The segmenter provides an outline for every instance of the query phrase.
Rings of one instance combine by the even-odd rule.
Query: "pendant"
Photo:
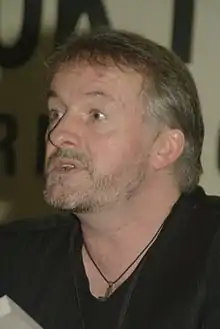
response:
[[[113,291],[113,285],[115,285],[111,282],[109,282],[104,296],[100,296],[98,299],[101,301],[106,301],[111,295]]]
[[[110,297],[113,291],[113,284],[114,283],[110,282],[108,283],[108,287],[105,293],[105,297],[106,299]]]

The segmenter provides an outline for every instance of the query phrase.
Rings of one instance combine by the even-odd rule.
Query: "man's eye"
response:
[[[52,109],[50,110],[49,111],[49,122],[52,123],[57,121],[61,119],[60,118],[62,117],[62,115],[59,111]]]
[[[90,116],[91,116],[93,121],[98,121],[105,120],[106,118],[105,114],[100,111],[96,109],[92,109],[90,112]]]

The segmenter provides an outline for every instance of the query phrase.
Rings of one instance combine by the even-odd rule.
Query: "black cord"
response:
[[[113,281],[109,281],[102,272],[97,264],[93,258],[85,242],[85,240],[83,244],[87,254],[95,267],[101,276],[108,285],[109,287],[107,288],[110,288],[114,286],[129,270],[137,261],[144,253],[154,242],[159,234],[163,226],[164,222],[160,225],[160,226],[158,230],[156,231],[154,235],[151,239],[139,253],[135,258],[123,272]],[[108,295],[107,297],[109,297]],[[108,292],[108,289],[107,290]]]
[[[119,316],[117,327],[117,329],[122,329],[124,324],[125,324],[125,319],[131,300],[132,297],[135,290],[135,288],[141,272],[145,264],[148,254],[147,252],[142,259],[138,267],[135,271],[134,276],[131,282],[127,292],[124,299],[121,310]],[[157,238],[160,234],[164,226],[164,221],[157,231],[150,243],[149,248],[151,248],[151,247]]]
[[[142,269],[145,263],[145,259],[147,258],[147,254],[146,254],[139,265],[138,264],[138,268],[135,271],[134,276],[130,284],[127,292],[124,298],[124,300],[122,304],[122,307],[120,312],[118,321],[116,329],[122,329],[124,324],[125,324],[125,320],[126,314],[128,310],[129,305],[131,301],[131,299],[135,290],[136,285],[140,275]]]
[[[79,260],[78,255],[80,255],[83,242],[82,233],[80,229],[80,225],[78,221],[71,238],[70,245],[70,252],[71,258],[70,260],[73,264],[73,282],[75,294],[76,301],[79,314],[80,324],[80,329],[86,329],[85,319],[84,319],[81,301],[80,300],[80,291],[77,276],[77,267],[76,260]],[[117,329],[123,329],[124,323],[125,325],[125,320],[131,300],[135,290],[135,288],[141,272],[146,261],[148,253],[146,253],[135,271],[134,276],[130,284],[127,292],[124,298],[120,312],[117,324]],[[163,229],[164,223],[163,223],[155,235],[150,246],[151,247]],[[82,241],[77,245],[76,243],[77,237],[80,233]],[[72,258],[73,255],[73,260]]]

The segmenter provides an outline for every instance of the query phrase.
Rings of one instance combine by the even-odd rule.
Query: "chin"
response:
[[[62,188],[56,186],[52,188],[50,185],[50,187],[45,189],[44,194],[44,198],[47,204],[48,204],[56,209],[61,210],[70,210],[75,213],[85,213],[90,212],[93,207],[91,207],[91,203],[90,203],[85,195],[85,194],[77,192],[71,191],[67,188]]]

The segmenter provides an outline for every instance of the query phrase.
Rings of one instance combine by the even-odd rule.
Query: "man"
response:
[[[50,88],[48,95],[49,125],[46,138],[46,157],[45,172],[46,178],[45,199],[53,207],[64,210],[63,214],[40,220],[21,221],[1,228],[0,237],[1,263],[0,282],[0,295],[7,294],[40,324],[45,329],[88,329],[92,328],[119,329],[165,329],[215,329],[220,328],[219,248],[220,244],[219,227],[220,202],[217,197],[208,197],[201,188],[197,186],[202,172],[201,155],[204,131],[199,99],[193,79],[182,61],[166,49],[138,35],[121,31],[100,30],[72,37],[55,57]]]

